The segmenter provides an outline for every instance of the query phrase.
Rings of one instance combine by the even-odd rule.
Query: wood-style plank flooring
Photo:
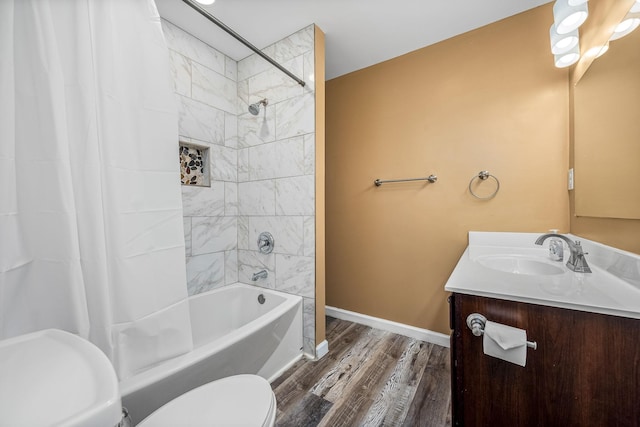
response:
[[[449,349],[443,347],[343,320],[327,317],[326,333],[329,344],[329,353],[318,361],[301,360],[272,383],[278,406],[276,427],[346,426],[409,426],[414,427],[451,426]]]

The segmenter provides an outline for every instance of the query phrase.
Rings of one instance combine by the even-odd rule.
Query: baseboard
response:
[[[404,324],[350,311],[328,306],[325,306],[325,315],[357,323],[394,333],[421,340],[448,348],[450,345],[450,337],[444,334]]]
[[[327,340],[323,340],[316,348],[316,356],[315,360],[319,360],[327,354],[329,350],[329,346]]]

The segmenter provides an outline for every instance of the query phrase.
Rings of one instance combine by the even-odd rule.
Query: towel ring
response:
[[[482,200],[488,200],[493,198],[498,192],[500,188],[500,183],[498,179],[493,175],[492,175],[487,171],[481,171],[470,180],[468,188],[470,193],[476,198]],[[496,188],[494,192],[488,196],[483,197],[479,196],[473,191],[472,186],[476,179],[483,181],[487,180],[489,178],[493,178],[496,183]]]

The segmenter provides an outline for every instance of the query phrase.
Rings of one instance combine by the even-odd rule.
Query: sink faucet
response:
[[[258,272],[253,274],[252,277],[252,281],[256,281],[259,279],[266,279],[268,276],[268,271],[263,269]]]
[[[553,237],[559,238],[567,242],[570,252],[570,256],[566,265],[571,271],[583,273],[590,273],[592,272],[587,262],[579,240],[574,242],[562,235],[553,233],[541,235],[535,242],[535,244],[540,245],[548,238]]]

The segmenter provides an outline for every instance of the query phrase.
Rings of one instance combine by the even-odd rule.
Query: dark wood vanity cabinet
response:
[[[583,427],[640,426],[640,320],[455,293],[450,297],[452,394],[453,425],[466,427],[569,426]],[[472,313],[480,313],[489,320],[527,330],[527,340],[537,342],[537,350],[528,349],[526,366],[523,367],[483,354],[483,338],[474,336],[466,324],[466,317]]]

